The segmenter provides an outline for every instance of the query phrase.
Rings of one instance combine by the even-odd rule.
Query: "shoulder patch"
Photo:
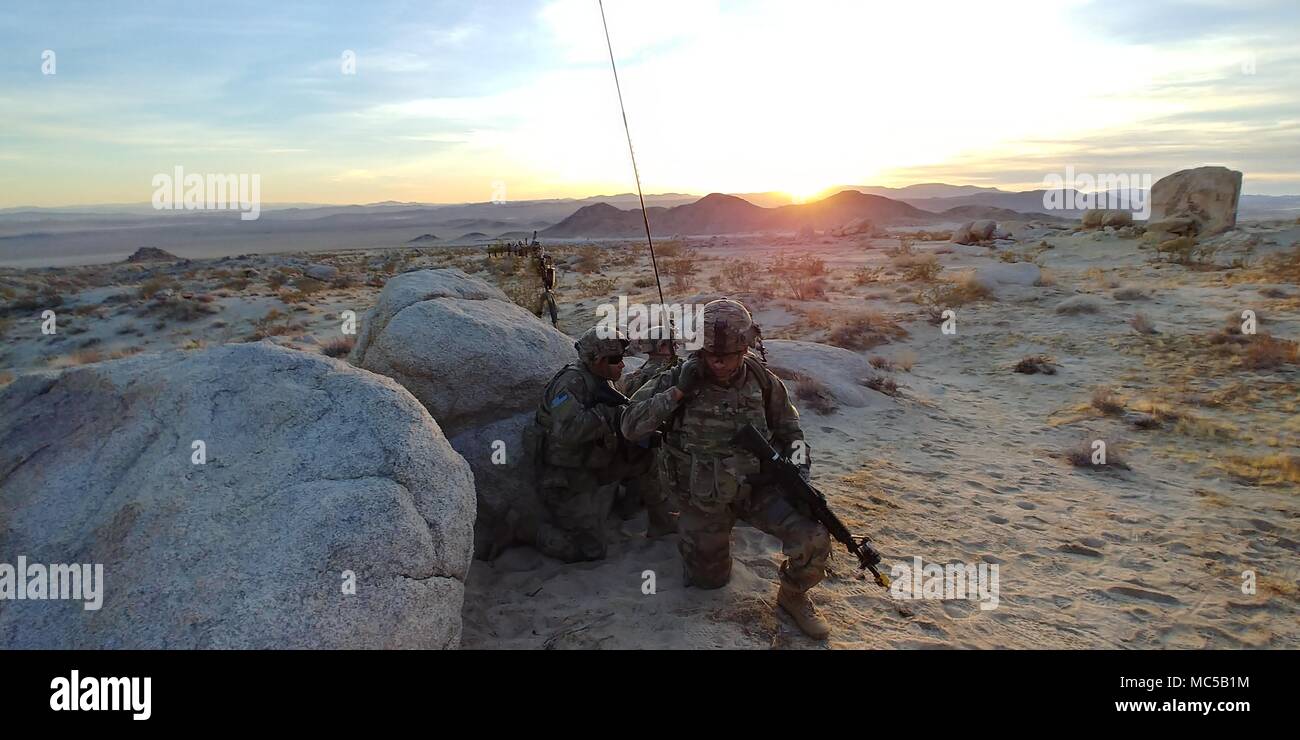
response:
[[[551,408],[555,408],[561,405],[570,398],[569,394],[566,392],[561,392],[551,401],[550,406]]]

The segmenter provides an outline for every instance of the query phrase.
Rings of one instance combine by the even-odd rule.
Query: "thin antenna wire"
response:
[[[644,200],[637,166],[619,82],[602,0],[598,0],[612,69],[621,112],[633,167],[648,245],[661,305],[666,305],[661,284]]]

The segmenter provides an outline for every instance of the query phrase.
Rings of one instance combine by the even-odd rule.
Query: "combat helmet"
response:
[[[650,354],[663,343],[673,339],[672,326],[656,325],[648,329],[644,338],[629,340],[629,351],[639,354]]]
[[[621,331],[600,326],[595,326],[583,333],[574,345],[580,358],[585,362],[593,362],[598,358],[603,356],[624,355],[627,350],[629,343]]]
[[[749,311],[740,302],[730,299],[719,299],[707,303],[703,309],[703,336],[702,349],[711,353],[726,354],[745,351],[752,346],[758,334],[758,330]]]

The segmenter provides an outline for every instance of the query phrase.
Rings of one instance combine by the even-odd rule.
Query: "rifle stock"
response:
[[[732,442],[767,464],[774,474],[778,485],[785,495],[808,506],[814,518],[826,528],[831,536],[842,544],[859,560],[859,568],[869,570],[878,586],[888,589],[890,584],[890,579],[875,567],[881,562],[881,556],[869,543],[869,537],[856,538],[829,507],[824,495],[801,477],[798,467],[778,453],[752,424],[746,424],[736,435]]]

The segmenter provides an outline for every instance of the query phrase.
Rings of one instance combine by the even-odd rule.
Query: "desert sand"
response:
[[[668,301],[699,302],[730,294],[750,306],[768,339],[838,344],[868,362],[869,378],[788,378],[812,452],[814,480],[850,527],[873,538],[888,564],[910,561],[988,563],[1000,566],[1000,604],[989,611],[965,601],[896,600],[862,576],[837,544],[827,580],[812,595],[836,630],[827,644],[810,642],[773,606],[780,543],[744,525],[735,529],[732,583],[717,592],[683,588],[675,537],[646,541],[643,516],[611,525],[614,546],[605,561],[567,566],[519,546],[492,562],[474,561],[465,587],[464,648],[925,648],[1300,648],[1300,371],[1292,344],[1300,335],[1300,224],[1248,221],[1223,238],[1211,265],[1164,261],[1138,239],[1047,224],[1002,224],[1012,235],[988,246],[954,245],[932,233],[699,238],[664,243],[660,269],[689,262],[696,274],[663,284]],[[18,375],[158,350],[260,340],[342,357],[350,345],[339,329],[344,312],[370,309],[387,276],[422,267],[454,266],[494,283],[504,278],[482,249],[440,248],[291,254],[38,269],[0,269],[0,288],[10,308],[0,322],[0,384]],[[595,306],[618,299],[656,300],[645,246],[619,241],[603,245],[548,245],[561,266],[559,329],[574,336],[595,322]],[[813,277],[802,299],[770,269],[778,253],[822,260],[825,274]],[[1101,467],[1070,457],[1096,439],[1106,440],[1110,464]],[[1263,341],[1232,330],[1246,309],[1255,311]],[[998,282],[1009,265],[1032,265],[1036,280]],[[1035,354],[1054,374],[1015,372],[1016,363]],[[59,334],[42,336],[40,312],[54,307]],[[955,334],[942,333],[942,308],[955,310]],[[1242,593],[1243,571],[1255,573],[1256,593]],[[643,593],[646,571],[655,573],[655,594]]]

